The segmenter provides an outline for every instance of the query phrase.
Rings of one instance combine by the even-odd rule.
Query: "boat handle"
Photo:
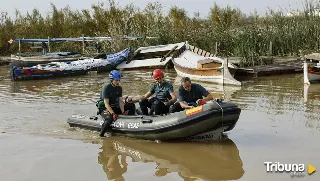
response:
[[[152,120],[142,120],[142,123],[145,123],[143,124],[148,123],[152,123],[154,121]]]

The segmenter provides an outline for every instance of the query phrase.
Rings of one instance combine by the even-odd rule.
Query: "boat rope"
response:
[[[222,114],[221,113],[222,125],[222,133],[221,137],[223,135],[224,129],[224,124],[223,123],[224,119],[223,115],[224,117],[223,113],[223,109],[221,105],[219,104],[217,100],[215,100],[216,104],[220,107]]]
[[[6,78],[10,78],[11,76],[12,75],[8,75],[6,76],[0,77],[0,81],[6,79]]]

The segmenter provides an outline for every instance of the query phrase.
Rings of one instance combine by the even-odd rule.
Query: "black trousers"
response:
[[[105,110],[99,110],[100,115],[101,115],[104,120],[104,122],[101,127],[100,134],[101,137],[104,136],[104,133],[111,130],[111,124],[115,121],[112,116],[107,110],[108,109],[103,109]],[[134,115],[135,113],[135,105],[132,103],[128,103],[124,105],[124,111],[129,111],[128,115]],[[122,114],[121,109],[118,107],[112,107],[113,110],[115,114]]]
[[[141,110],[144,115],[152,114],[154,112],[155,115],[159,115],[168,113],[169,111],[170,105],[165,105],[164,102],[163,102],[157,98],[154,97],[149,100],[147,99],[142,99],[139,103]],[[148,113],[148,108],[150,108],[150,113]]]
[[[172,107],[171,105],[169,112],[171,113],[183,111],[186,109],[182,108],[179,102],[176,102]]]

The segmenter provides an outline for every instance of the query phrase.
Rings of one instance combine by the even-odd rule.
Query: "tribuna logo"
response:
[[[304,176],[305,174],[305,164],[283,164],[279,162],[264,162],[264,163],[266,166],[267,172],[274,172],[278,173],[279,172],[281,173],[286,172],[291,174],[291,176]]]

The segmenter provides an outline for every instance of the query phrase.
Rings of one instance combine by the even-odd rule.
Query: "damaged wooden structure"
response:
[[[124,70],[140,69],[151,68],[173,68],[173,66],[171,60],[176,57],[174,56],[180,53],[177,53],[182,51],[184,51],[186,42],[181,42],[181,43],[162,45],[153,46],[145,47],[141,47],[136,50],[131,57],[129,57],[128,61],[124,62],[119,65],[118,65],[117,69]]]
[[[117,66],[117,69],[122,70],[133,70],[137,69],[158,68],[174,68],[179,76],[187,76],[194,80],[223,84],[241,85],[241,82],[237,81],[234,77],[234,75],[238,67],[230,63],[226,60],[218,57],[215,57],[214,54],[191,45],[186,42],[182,42],[174,44],[161,45],[146,47],[141,47],[136,50],[131,58]]]

